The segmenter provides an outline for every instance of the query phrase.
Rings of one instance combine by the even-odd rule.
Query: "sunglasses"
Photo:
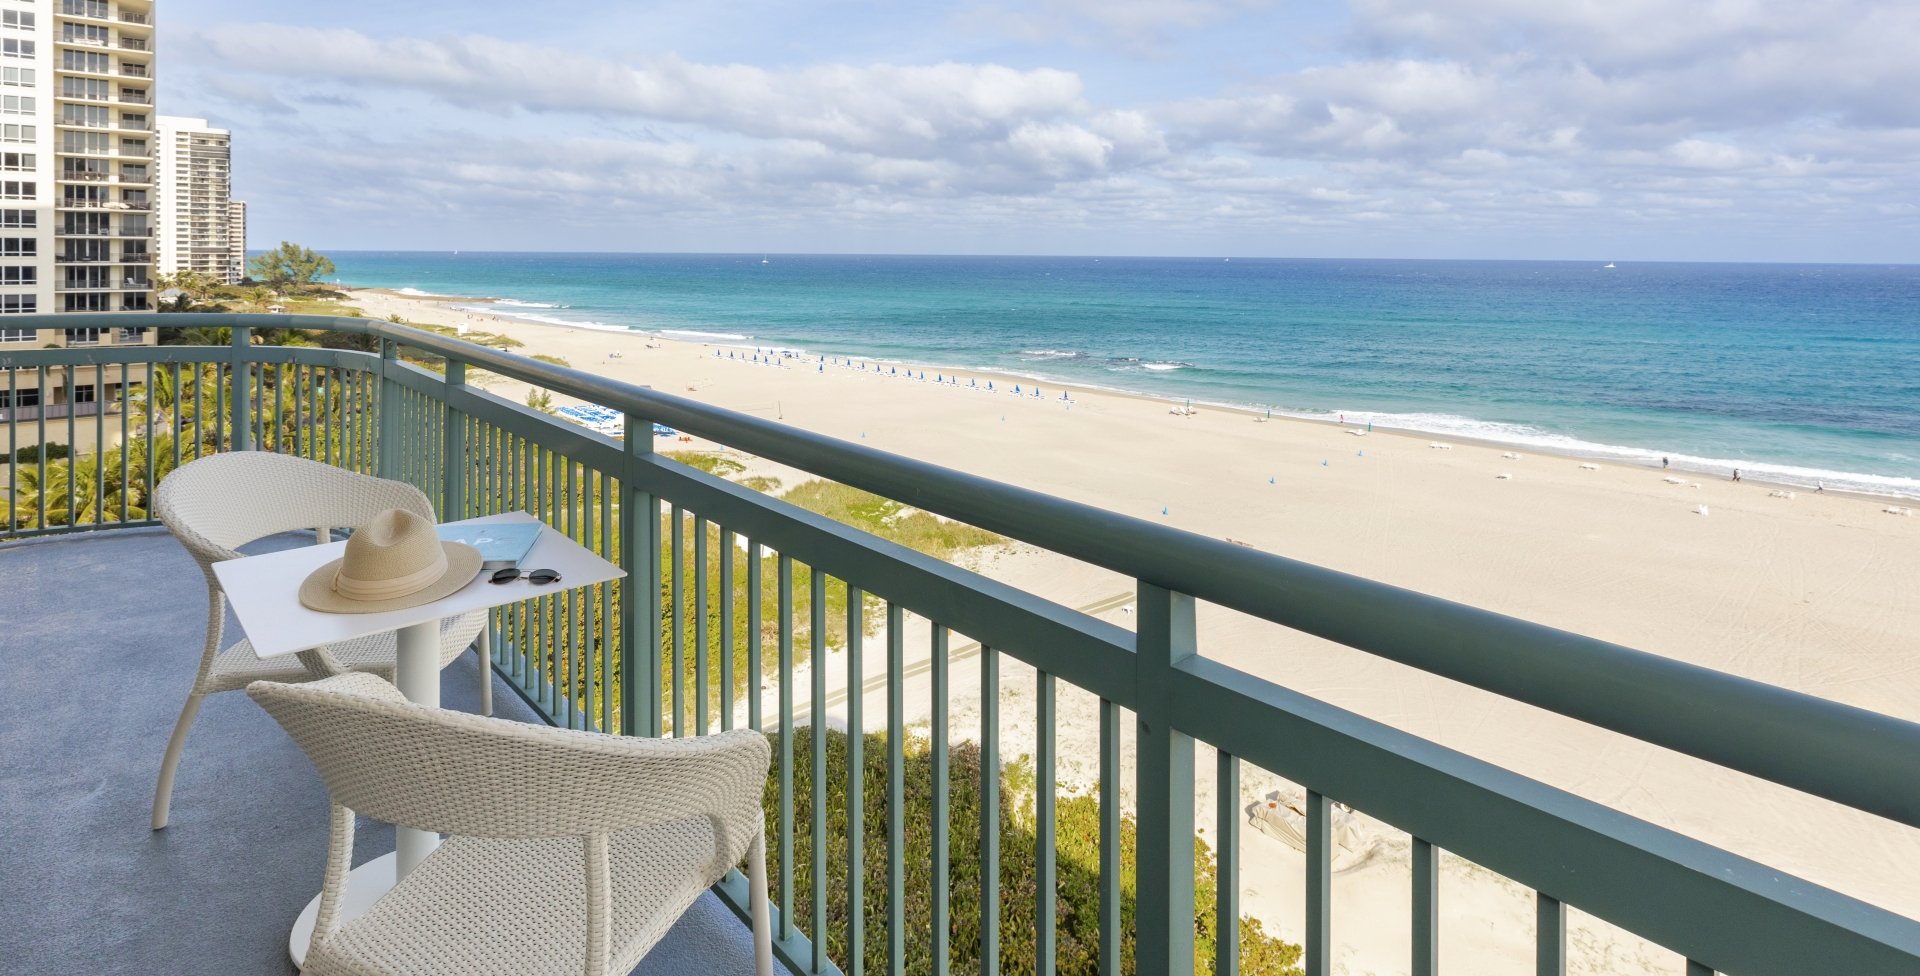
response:
[[[562,578],[558,571],[551,569],[522,570],[517,568],[504,568],[494,572],[489,581],[494,584],[505,584],[524,577],[531,583],[537,585],[546,585],[556,583]]]

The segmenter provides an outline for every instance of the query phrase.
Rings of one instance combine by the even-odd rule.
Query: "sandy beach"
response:
[[[1914,502],[1798,491],[1787,499],[1774,486],[1565,457],[1431,437],[1206,408],[1182,417],[1168,401],[1040,383],[1041,397],[970,392],[969,382],[1032,390],[1032,381],[959,371],[959,387],[902,378],[796,360],[750,363],[751,349],[667,340],[654,335],[553,326],[449,308],[450,301],[357,289],[351,302],[369,313],[512,335],[530,353],[561,355],[577,368],[1010,483],[1907,719],[1920,721],[1920,519],[1885,512]],[[1910,916],[1920,917],[1920,833],[1227,611],[1206,607],[1201,611],[1201,653],[1353,711]],[[1532,895],[1461,861],[1448,861],[1442,878],[1442,966],[1474,974],[1531,972]],[[1376,855],[1335,878],[1336,973],[1406,972],[1408,874],[1405,836],[1381,830]],[[1010,546],[979,556],[978,571],[1126,626],[1131,581],[1028,546]],[[1245,906],[1283,936],[1298,939],[1303,925],[1303,857],[1250,827],[1243,836]],[[1574,973],[1678,972],[1677,958],[1574,913]],[[1005,756],[1031,749],[1032,673],[1007,664],[1003,675]],[[1093,702],[1062,691],[1062,784],[1082,787],[1094,779],[1068,738],[1093,735]],[[956,658],[952,686],[977,696],[977,663]],[[957,735],[977,721],[977,702],[954,701]],[[1248,769],[1244,802],[1278,785]],[[526,387],[494,377],[487,388],[519,402]],[[1203,781],[1199,821],[1211,824],[1211,783]],[[790,486],[803,476],[775,471]],[[924,678],[910,700],[925,701]]]

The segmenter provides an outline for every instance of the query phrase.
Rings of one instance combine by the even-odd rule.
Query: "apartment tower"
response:
[[[230,132],[212,127],[206,119],[162,116],[158,118],[158,181],[156,185],[156,244],[159,273],[166,274],[190,271],[206,275],[221,284],[237,284],[242,276],[233,269],[233,249],[230,243],[231,205]]]
[[[7,327],[5,315],[37,312],[136,311],[153,308],[152,200],[155,51],[154,0],[0,0],[0,350],[57,345],[110,345],[154,342],[152,334],[134,329],[22,329]],[[37,376],[0,378],[0,417],[85,415],[115,408],[124,380],[119,366],[50,368],[43,383]]]
[[[229,282],[237,284],[246,277],[247,217],[247,206],[244,201],[229,200],[227,212],[228,268]]]

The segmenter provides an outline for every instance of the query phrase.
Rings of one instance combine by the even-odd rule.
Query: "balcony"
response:
[[[1598,918],[1671,953],[1673,976],[1920,973],[1920,923],[1206,659],[1195,605],[1210,603],[1498,696],[1850,807],[1848,815],[1920,827],[1920,725],[1330,571],[634,386],[388,323],[311,315],[17,316],[20,328],[232,328],[233,345],[20,350],[0,365],[0,388],[31,385],[49,370],[111,362],[170,382],[173,406],[121,414],[122,433],[157,448],[81,467],[62,498],[14,490],[13,538],[45,540],[0,552],[0,585],[28,610],[13,647],[61,647],[66,668],[15,667],[0,688],[0,744],[18,759],[23,824],[5,864],[43,893],[23,922],[0,928],[0,953],[35,972],[79,969],[99,942],[72,918],[130,920],[113,946],[150,972],[275,972],[288,921],[314,890],[325,840],[325,798],[304,762],[242,696],[215,696],[188,751],[167,835],[142,828],[158,755],[199,630],[199,576],[137,506],[172,464],[206,451],[272,449],[407,481],[436,501],[444,518],[528,509],[623,566],[639,584],[498,611],[486,658],[523,719],[628,734],[685,736],[738,725],[767,731],[780,745],[768,797],[779,956],[797,971],[852,971],[855,961],[828,947],[884,941],[907,958],[990,955],[1001,932],[1032,950],[1036,931],[1117,973],[1127,951],[1141,975],[1194,973],[1197,926],[1242,918],[1241,884],[1198,885],[1198,876],[1255,881],[1242,854],[1242,776],[1270,774],[1300,785],[1304,972],[1328,974],[1345,934],[1392,922],[1411,934],[1410,972],[1433,974],[1441,940],[1512,936],[1531,960],[1510,970],[1567,973],[1573,920]],[[593,431],[535,412],[467,380],[471,368],[612,408],[632,433],[662,425],[1101,568],[1119,595],[1075,610]],[[1400,833],[1404,908],[1393,920],[1344,916],[1336,876],[1336,801]],[[1442,931],[1441,850],[1527,889],[1527,908]],[[1014,823],[1007,809],[952,805],[957,796],[1005,804],[1001,763],[1031,745],[1030,877],[1001,887],[1014,855],[978,824]],[[382,352],[250,345],[249,329],[323,328],[379,340]],[[745,930],[717,907],[694,920],[705,957],[689,971],[731,970]],[[1098,745],[1064,758],[1059,694],[1086,703]],[[801,856],[826,844],[857,882],[830,886]],[[819,714],[856,732],[831,746],[840,782],[828,788],[829,748],[807,730]],[[1052,788],[1062,758],[1099,773],[1079,797]],[[1091,890],[1101,910],[1071,914],[1055,893]],[[735,874],[710,899],[738,913],[745,884]],[[905,973],[883,950],[858,960],[868,972]],[[1098,816],[1056,835],[1070,801]],[[983,904],[985,929],[960,925],[959,908]],[[1032,709],[1002,717],[999,703],[1019,693]],[[404,361],[419,354],[444,358],[444,374]],[[363,857],[391,845],[362,833]],[[113,567],[141,566],[136,586]]]

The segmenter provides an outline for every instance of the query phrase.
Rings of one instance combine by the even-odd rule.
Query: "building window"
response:
[[[26,209],[0,209],[0,227],[21,228],[33,228],[37,226],[37,217],[35,211]]]
[[[0,255],[9,256],[33,256],[37,254],[37,238],[25,237],[0,237]]]
[[[32,96],[6,95],[0,98],[0,112],[12,114],[33,114],[36,110],[36,98]]]
[[[35,141],[36,135],[36,126],[24,124],[5,124],[0,126],[0,141],[30,143]]]
[[[16,265],[0,265],[0,285],[31,285],[37,283],[37,270],[35,266],[29,265],[22,266]]]
[[[15,58],[31,59],[35,56],[36,42],[22,39],[7,38],[0,41],[0,56]]]
[[[32,341],[36,339],[38,330],[32,329],[8,328],[0,328],[0,342],[19,342]]]
[[[0,408],[12,408],[37,407],[41,401],[39,387],[22,387],[11,390],[0,390]]]
[[[0,85],[23,87],[34,87],[36,83],[36,74],[34,68],[8,66],[0,70]]]
[[[137,343],[143,341],[145,330],[140,328],[115,328],[115,341],[122,343]]]
[[[0,170],[19,171],[30,171],[36,168],[37,158],[36,153],[6,152],[0,154]]]
[[[33,199],[37,194],[37,183],[33,181],[22,181],[6,180],[0,182],[0,198],[15,199]]]
[[[68,42],[92,42],[104,45],[109,42],[109,30],[106,26],[96,25],[72,24],[63,24],[63,39]]]
[[[27,295],[8,294],[0,296],[0,314],[12,314],[33,313],[37,311],[37,296]]]
[[[97,401],[97,386],[89,384],[82,386],[76,386],[73,390],[72,403],[91,403]]]
[[[96,328],[83,328],[79,329],[65,329],[67,345],[85,345],[98,344],[101,340],[103,330]]]
[[[34,12],[27,11],[6,10],[0,13],[0,27],[28,30],[35,29],[36,16]]]

